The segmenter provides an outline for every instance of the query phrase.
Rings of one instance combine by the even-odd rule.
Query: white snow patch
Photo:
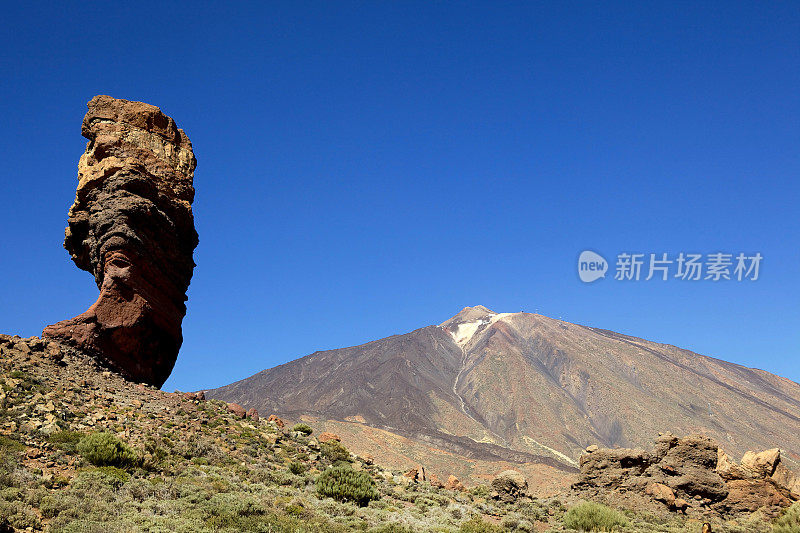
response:
[[[469,343],[481,326],[493,324],[499,320],[515,314],[516,313],[495,313],[490,316],[474,321],[462,323],[457,325],[455,332],[448,330],[454,341],[457,344],[462,347]]]

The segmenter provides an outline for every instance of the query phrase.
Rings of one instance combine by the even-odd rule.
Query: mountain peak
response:
[[[476,321],[493,316],[498,314],[482,305],[477,305],[472,307],[466,306],[457,314],[446,321],[440,324],[441,327],[445,327],[462,323]]]

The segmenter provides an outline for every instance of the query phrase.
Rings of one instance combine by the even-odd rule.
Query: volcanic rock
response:
[[[501,473],[494,478],[491,483],[492,489],[497,492],[500,500],[507,502],[512,502],[524,494],[528,487],[528,483],[522,474],[514,470],[508,470]]]
[[[669,487],[661,483],[649,483],[646,488],[646,493],[651,496],[654,500],[662,502],[671,507],[674,505],[676,498],[674,491]]]
[[[447,480],[445,484],[444,488],[448,490],[453,490],[462,491],[466,490],[465,486],[461,482],[456,476],[450,475]]]
[[[275,424],[276,427],[280,428],[284,428],[285,424],[283,420],[276,415],[273,414],[268,417],[267,421]]]
[[[319,435],[318,440],[322,443],[328,442],[331,441],[335,441],[340,442],[341,438],[336,434],[329,432],[324,432]]]
[[[96,302],[79,316],[45,327],[42,336],[60,340],[83,351],[130,380],[161,386],[172,371],[182,342],[181,322],[186,312],[185,301],[194,266],[192,254],[198,242],[191,206],[194,197],[193,174],[196,164],[189,138],[156,106],[97,95],[88,104],[88,111],[83,120],[82,135],[90,140],[79,162],[76,198],[69,212],[64,245],[78,267],[93,274],[100,293]]]
[[[772,476],[776,466],[780,459],[780,451],[778,447],[758,453],[749,451],[744,454],[741,463],[742,467],[750,470],[755,473],[758,477],[767,477]]]
[[[573,485],[578,492],[629,497],[630,494],[642,494],[675,510],[684,510],[689,504],[726,513],[753,512],[763,508],[769,512],[789,505],[800,497],[798,478],[781,461],[779,449],[771,449],[760,453],[746,452],[741,464],[735,463],[712,439],[698,434],[680,438],[667,434],[659,437],[653,452],[625,449],[599,449],[580,456],[581,474],[578,482]]]
[[[228,411],[233,414],[238,418],[246,418],[246,411],[241,405],[234,403],[228,403],[227,406]]]

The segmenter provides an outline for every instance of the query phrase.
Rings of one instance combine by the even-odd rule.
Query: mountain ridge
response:
[[[565,472],[574,468],[581,451],[588,445],[631,447],[644,446],[661,431],[709,433],[730,453],[740,454],[749,449],[784,448],[787,462],[800,462],[800,386],[789,379],[666,344],[598,328],[573,324],[532,313],[496,313],[483,306],[466,307],[444,322],[351,347],[319,351],[207,392],[209,396],[289,417],[312,416],[332,422],[357,420],[365,426],[383,429],[463,455],[468,460],[506,460],[542,464]]]

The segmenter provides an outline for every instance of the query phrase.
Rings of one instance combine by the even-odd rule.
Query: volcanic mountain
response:
[[[739,455],[750,449],[781,448],[788,463],[800,463],[800,385],[788,379],[677,348],[601,329],[573,324],[530,313],[496,313],[482,306],[467,307],[446,322],[358,346],[317,352],[209,392],[205,395],[292,419],[312,419],[340,433],[347,444],[360,453],[374,453],[389,463],[422,463],[445,476],[451,470],[472,479],[484,477],[500,463],[535,466],[537,473],[573,472],[582,450],[592,444],[610,447],[644,447],[660,432],[701,433],[715,438],[728,453]]]

